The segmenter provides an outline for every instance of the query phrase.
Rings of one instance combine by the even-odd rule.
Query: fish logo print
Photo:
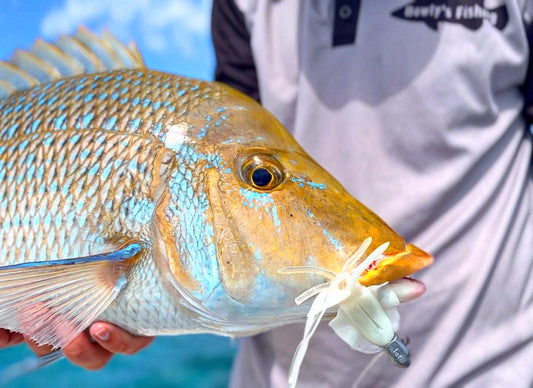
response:
[[[416,0],[392,12],[392,16],[400,18],[408,21],[423,22],[433,30],[437,30],[439,22],[445,22],[459,24],[473,31],[477,30],[482,26],[484,22],[487,22],[497,29],[502,30],[507,25],[509,16],[505,5],[491,9],[484,7],[484,0]]]

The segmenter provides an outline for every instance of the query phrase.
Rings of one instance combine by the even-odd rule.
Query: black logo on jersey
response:
[[[488,23],[502,31],[508,21],[508,13],[505,5],[490,9],[484,7],[484,0],[416,0],[397,10],[392,12],[393,16],[410,21],[424,22],[428,26],[434,30],[438,29],[438,22],[444,22],[460,24],[471,30],[478,30],[486,20]]]

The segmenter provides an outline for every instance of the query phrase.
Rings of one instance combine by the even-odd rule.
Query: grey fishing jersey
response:
[[[324,323],[313,338],[300,372],[299,387],[360,387],[533,386],[533,189],[531,173],[532,141],[527,127],[524,102],[532,100],[527,78],[530,59],[528,40],[533,0],[376,0],[372,1],[288,0],[239,0],[232,2],[214,1],[213,32],[218,61],[217,78],[253,95],[287,126],[304,148],[354,195],[407,239],[435,256],[434,264],[416,275],[428,287],[424,297],[401,306],[400,336],[408,336],[412,362],[407,370],[398,369],[384,356],[360,378],[371,357],[351,350]],[[302,325],[293,325],[243,340],[230,382],[233,387],[286,387],[287,373],[295,349],[303,333]]]

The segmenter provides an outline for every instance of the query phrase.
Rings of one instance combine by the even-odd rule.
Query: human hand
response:
[[[24,341],[23,335],[19,333],[12,332],[8,330],[0,328],[0,349],[11,346],[17,344],[18,344]]]
[[[95,322],[88,330],[80,334],[63,349],[63,353],[68,360],[77,365],[89,370],[95,370],[104,367],[114,354],[134,354],[150,344],[155,337],[136,336],[112,324],[104,322]],[[28,338],[23,337],[21,334],[12,333],[0,328],[0,347],[8,346],[26,340],[28,345],[36,355],[42,356],[51,352],[53,347],[46,345],[40,346]]]

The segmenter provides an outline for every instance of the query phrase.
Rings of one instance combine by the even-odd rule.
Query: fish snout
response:
[[[365,286],[377,285],[390,281],[408,276],[430,265],[433,261],[433,256],[412,244],[407,244],[404,251],[398,252],[385,252],[382,259],[376,263],[374,267],[361,275],[359,279],[359,283]]]

